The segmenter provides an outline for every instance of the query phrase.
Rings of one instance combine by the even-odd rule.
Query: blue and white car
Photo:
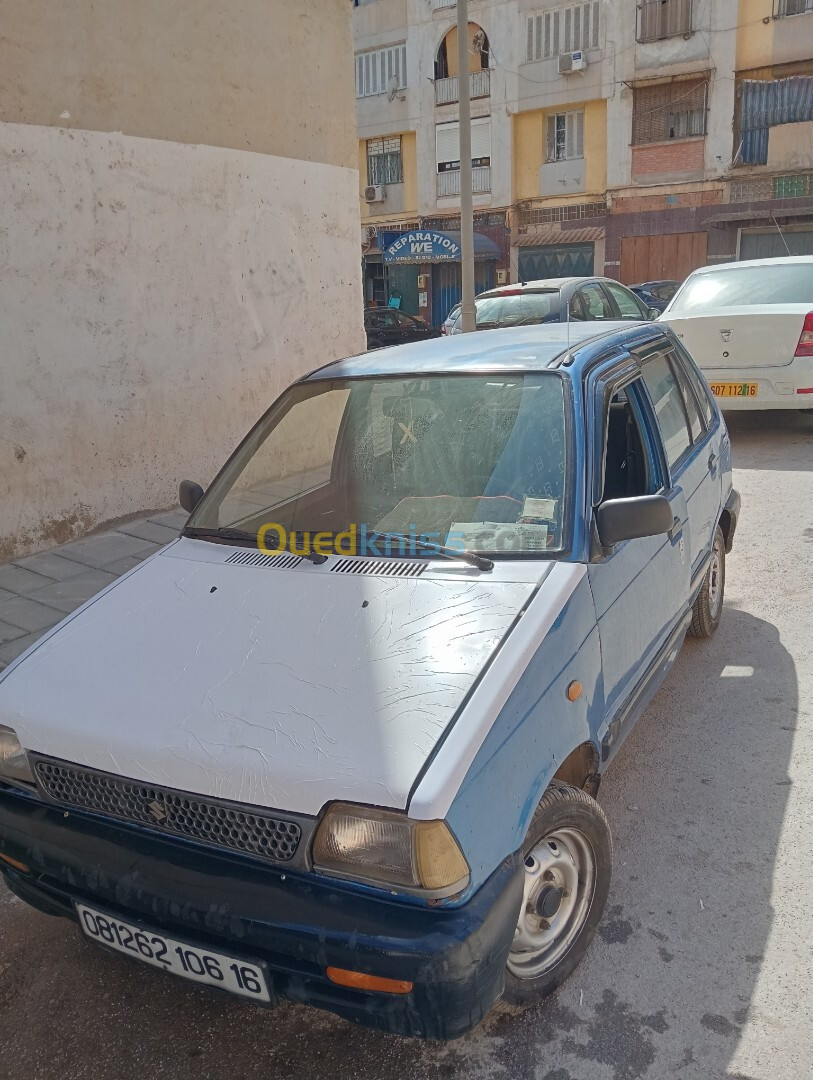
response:
[[[610,886],[612,843],[597,796],[602,775],[671,666],[687,631],[708,637],[721,619],[726,556],[734,537],[740,501],[732,488],[730,443],[718,407],[689,355],[667,326],[651,324],[552,326],[458,336],[355,357],[318,369],[285,391],[240,445],[206,492],[185,481],[181,498],[191,515],[182,536],[71,615],[0,676],[0,870],[12,891],[39,910],[74,920],[94,942],[164,970],[268,1006],[285,997],[391,1032],[431,1038],[455,1038],[475,1026],[496,1004],[515,1009],[545,998],[574,969],[596,931]]]

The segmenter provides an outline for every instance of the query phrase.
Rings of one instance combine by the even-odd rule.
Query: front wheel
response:
[[[710,638],[719,625],[722,613],[725,582],[725,542],[723,534],[718,524],[715,533],[710,562],[699,593],[692,608],[692,620],[689,632],[694,636],[700,638]]]
[[[508,958],[503,999],[498,1005],[504,1011],[514,1012],[540,1001],[552,993],[574,970],[591,942],[605,906],[610,886],[612,859],[612,839],[605,815],[596,801],[580,789],[555,781],[548,788],[533,817],[524,848],[525,876],[523,898],[514,938]]]

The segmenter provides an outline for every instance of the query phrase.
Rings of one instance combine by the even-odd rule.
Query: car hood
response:
[[[419,577],[394,577],[394,561],[351,560],[376,574],[337,573],[337,558],[317,567],[305,559],[286,569],[252,551],[185,539],[172,544],[73,615],[0,678],[0,722],[14,728],[28,751],[187,792],[312,815],[334,798],[405,809],[411,787],[484,667],[550,564],[499,564],[487,575],[461,563],[425,563]]]

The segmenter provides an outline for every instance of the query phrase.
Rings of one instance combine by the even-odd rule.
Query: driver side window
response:
[[[635,393],[635,384],[641,384],[640,378],[613,395],[606,420],[603,465],[604,482],[601,501],[653,494],[658,490],[658,479],[652,474],[636,410],[631,399]]]

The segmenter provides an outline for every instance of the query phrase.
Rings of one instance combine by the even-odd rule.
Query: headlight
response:
[[[315,869],[365,882],[447,895],[461,891],[468,882],[469,868],[451,832],[443,821],[420,821],[409,819],[405,814],[346,804],[333,804],[326,813],[317,831],[313,844],[312,856]]]
[[[29,764],[26,753],[13,729],[0,725],[0,778],[28,784],[35,784],[35,779]]]

